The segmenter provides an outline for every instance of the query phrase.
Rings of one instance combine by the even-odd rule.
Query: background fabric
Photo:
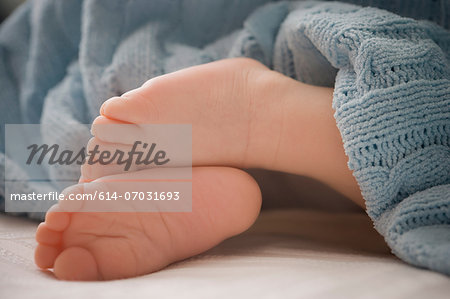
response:
[[[59,299],[63,293],[65,299],[91,298],[95,293],[95,298],[102,299],[147,297],[196,299],[201,298],[323,298],[358,298],[377,299],[381,298],[446,299],[450,291],[450,278],[441,274],[412,267],[392,256],[382,239],[374,230],[367,216],[361,213],[351,213],[333,214],[292,209],[281,211],[264,211],[250,231],[225,241],[215,248],[195,257],[174,264],[158,272],[134,278],[109,281],[89,282],[63,281],[55,279],[51,272],[37,269],[32,259],[36,244],[34,237],[37,224],[26,219],[0,215],[0,289],[4,298]]]

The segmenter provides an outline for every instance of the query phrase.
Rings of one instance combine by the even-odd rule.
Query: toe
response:
[[[118,96],[116,96],[111,98],[110,98],[103,103],[100,109],[100,114],[101,116],[105,116],[109,119],[114,119],[112,114],[117,110],[114,108],[121,105],[122,97]]]
[[[54,265],[55,260],[61,251],[59,247],[41,244],[38,244],[38,245],[35,250],[35,262],[38,267],[44,269],[52,268]]]
[[[110,175],[121,173],[123,172],[124,166],[120,164],[122,159],[116,153],[128,153],[132,147],[128,145],[119,143],[111,143],[102,141],[97,136],[89,140],[87,147],[87,151],[92,154],[87,162],[81,165],[81,174],[84,179],[80,182],[92,181],[99,178]],[[105,126],[96,126],[96,134],[103,134],[108,135],[108,131],[111,133],[110,136],[102,136],[106,138],[113,136],[112,138],[118,139],[122,136],[130,136],[125,132],[117,134],[117,130],[124,129],[123,127],[106,129]],[[133,160],[128,170],[133,171],[137,170],[136,164]],[[108,158],[103,157],[104,153],[108,153]],[[116,134],[112,132],[116,130]],[[128,159],[127,155],[126,159]]]
[[[186,109],[196,105],[191,100],[188,105],[186,101],[180,100],[182,96],[186,96],[182,88],[174,89],[173,86],[176,85],[180,88],[180,81],[175,82],[168,77],[162,80],[160,79],[152,79],[150,84],[146,83],[141,87],[127,93],[120,97],[113,97],[104,102],[101,108],[101,115],[112,120],[135,124],[163,123],[174,121],[174,116],[186,114]],[[173,109],[177,104],[179,109]]]
[[[91,134],[96,137],[94,140],[89,140],[91,141],[87,144],[91,147],[87,149],[91,151],[96,144],[100,141],[111,143],[126,144],[131,145],[141,136],[141,132],[139,126],[129,123],[122,122],[102,116],[98,116],[94,121],[91,128]],[[134,108],[130,107],[124,111],[127,111]],[[100,146],[103,144],[97,144]]]
[[[58,245],[61,243],[62,237],[62,233],[49,229],[46,223],[41,223],[38,227],[36,234],[36,241],[41,244],[50,245]]]
[[[53,205],[48,211],[46,215],[45,222],[47,227],[52,230],[55,231],[60,232],[66,229],[69,225],[70,220],[70,216],[69,213],[61,211],[59,205]]]
[[[104,104],[103,104],[100,113],[101,111],[101,115],[97,116],[94,120],[92,124],[95,125],[109,125],[113,124],[118,125],[128,124],[129,123],[117,120],[113,120],[115,119],[105,117],[102,113],[103,109],[103,105],[106,105]],[[95,135],[94,133],[93,135]]]
[[[93,255],[87,250],[83,248],[79,247],[71,247],[64,250],[56,259],[54,266],[54,272],[56,276],[61,279],[68,280],[88,281],[93,280],[97,280],[101,279],[97,268],[97,264],[95,259]]]
[[[133,97],[128,99],[124,97],[115,97],[111,98],[104,102],[102,106],[100,111],[101,115],[113,120],[117,121],[134,123],[136,119],[135,118],[136,115],[142,115],[142,110],[146,105],[144,99],[141,97],[137,97],[134,94]],[[147,118],[143,117],[139,119],[145,122]],[[133,120],[132,122],[128,115],[133,115]],[[134,105],[129,105],[131,101]]]

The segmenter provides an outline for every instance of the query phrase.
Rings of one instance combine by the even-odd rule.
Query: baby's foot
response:
[[[329,88],[317,87],[301,83],[269,69],[258,62],[250,59],[241,58],[224,60],[185,69],[149,80],[143,86],[121,96],[110,99],[101,107],[101,116],[96,119],[93,126],[94,141],[115,146],[125,134],[117,135],[104,134],[101,124],[118,124],[122,123],[141,124],[192,124],[192,166],[218,165],[245,168],[262,168],[308,176],[324,182],[362,205],[361,193],[347,165],[347,160],[339,131],[336,126],[331,103],[333,90]],[[110,166],[93,169],[88,164],[83,171],[87,176],[85,180],[90,180],[113,173],[121,172],[121,168]]]
[[[223,165],[246,168],[261,166],[261,161],[273,160],[282,126],[283,100],[281,95],[291,80],[253,60],[240,58],[225,60],[186,69],[152,79],[139,88],[129,92],[122,96],[113,98],[104,103],[101,109],[101,116],[94,121],[92,132],[101,141],[109,143],[123,143],[116,134],[106,134],[100,125],[121,123],[142,124],[192,124],[193,165]],[[98,174],[89,179],[98,178]]]
[[[244,172],[233,168],[217,167],[197,167],[192,170],[193,193],[192,212],[180,213],[148,212],[126,213],[63,212],[63,204],[55,205],[47,214],[45,222],[41,223],[36,234],[36,239],[39,243],[35,253],[36,264],[43,269],[52,268],[57,278],[69,280],[103,280],[123,278],[146,274],[159,270],[172,263],[203,252],[229,237],[245,231],[255,220],[260,208],[260,191],[255,181]],[[105,179],[127,180],[133,173],[114,175]],[[108,191],[115,192],[114,186]]]

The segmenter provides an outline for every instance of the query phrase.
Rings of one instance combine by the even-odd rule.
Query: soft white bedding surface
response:
[[[160,272],[136,278],[105,282],[67,282],[55,280],[51,272],[40,271],[33,265],[34,234],[37,224],[24,219],[0,215],[0,298],[99,298],[289,298],[450,298],[450,277],[409,266],[392,256],[383,241],[372,228],[366,215],[353,213],[341,214],[295,210],[291,211],[272,211],[264,212],[250,231],[240,236],[227,240],[217,247],[200,256],[175,264]]]

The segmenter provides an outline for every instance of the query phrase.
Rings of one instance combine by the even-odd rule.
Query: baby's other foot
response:
[[[293,80],[271,70],[255,60],[239,58],[219,61],[189,68],[151,79],[142,86],[121,96],[110,99],[103,104],[100,116],[94,122],[92,131],[96,138],[108,143],[122,143],[120,137],[126,138],[129,134],[109,134],[99,125],[120,123],[143,124],[192,124],[192,162],[194,166],[217,165],[224,165],[243,168],[264,166],[262,161],[273,161],[283,125],[282,117],[284,117],[283,95]]]
[[[260,191],[255,181],[246,173],[237,169],[221,167],[198,167],[192,169],[192,212],[66,212],[62,204],[55,205],[47,214],[45,222],[41,223],[36,234],[38,245],[35,252],[35,263],[43,269],[52,268],[57,278],[68,280],[107,280],[138,276],[159,270],[174,262],[196,255],[218,244],[223,240],[246,230],[255,220],[259,211],[261,200]],[[106,178],[113,180],[127,180],[134,173],[127,173]],[[114,192],[115,185],[110,183],[110,191]]]
[[[332,105],[333,89],[305,84],[273,71],[256,61],[249,59],[239,58],[224,60],[185,69],[149,80],[143,86],[121,96],[110,99],[104,103],[101,109],[101,116],[94,121],[93,133],[98,141],[111,144],[126,143],[119,138],[127,138],[128,134],[105,134],[101,124],[120,123],[137,124],[138,129],[143,124],[192,124],[192,166],[216,165],[243,168],[261,168],[297,174],[314,178],[327,184],[364,207],[360,190],[347,164],[348,158],[345,153],[340,132],[336,126]],[[92,174],[92,179],[120,171],[112,166],[85,172]]]

